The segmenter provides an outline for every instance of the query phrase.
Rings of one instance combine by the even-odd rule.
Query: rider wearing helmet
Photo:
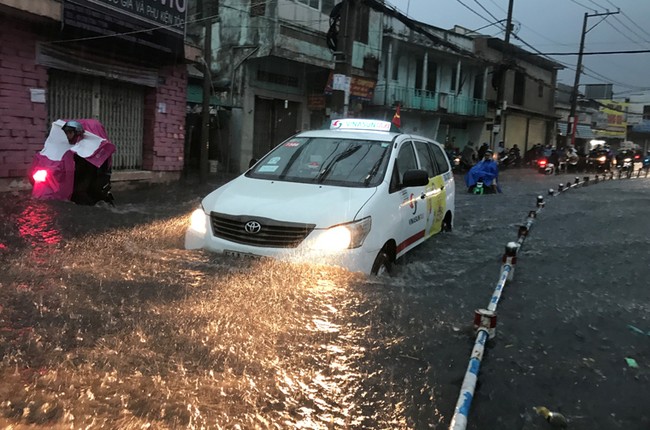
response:
[[[81,137],[84,133],[84,129],[81,123],[77,121],[72,120],[66,122],[62,127],[62,129],[65,133],[67,137],[70,144],[75,144]]]

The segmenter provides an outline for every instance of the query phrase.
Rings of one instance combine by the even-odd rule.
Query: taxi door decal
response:
[[[426,195],[427,212],[426,223],[426,238],[441,231],[443,221],[446,211],[446,198],[445,181],[442,175],[438,175],[433,178],[430,178],[429,182],[425,189]]]

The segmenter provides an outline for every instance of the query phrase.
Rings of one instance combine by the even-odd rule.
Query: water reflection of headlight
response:
[[[319,235],[313,246],[316,249],[332,251],[355,248],[360,247],[371,229],[371,218],[368,217],[358,221],[346,224],[339,225],[326,230]]]
[[[193,211],[190,217],[190,228],[198,233],[205,234],[206,232],[206,215],[202,207]]]

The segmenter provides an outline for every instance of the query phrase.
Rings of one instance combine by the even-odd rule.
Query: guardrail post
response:
[[[508,242],[505,249],[505,252],[502,258],[502,270],[507,270],[507,280],[510,281],[513,279],[517,257],[516,255],[520,245],[515,242]],[[509,269],[506,269],[506,266],[509,266]]]
[[[493,339],[496,335],[496,330],[497,316],[496,311],[491,310],[487,309],[476,309],[474,317],[474,328],[477,334],[479,330],[485,330],[488,335],[488,339]]]

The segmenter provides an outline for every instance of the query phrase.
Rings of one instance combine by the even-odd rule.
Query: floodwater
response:
[[[530,169],[502,172],[503,194],[476,196],[465,193],[458,177],[455,227],[452,233],[438,235],[405,257],[391,277],[372,278],[332,268],[243,260],[182,249],[182,234],[187,217],[211,187],[185,183],[115,191],[117,207],[84,207],[65,202],[35,201],[20,193],[3,196],[0,258],[3,268],[1,299],[12,290],[62,297],[28,311],[5,302],[0,324],[6,331],[31,324],[45,341],[41,358],[30,357],[28,349],[3,348],[3,371],[19,366],[44,367],[44,378],[56,378],[49,369],[60,366],[77,377],[76,388],[58,398],[60,424],[83,405],[91,411],[85,421],[77,414],[76,423],[98,428],[150,428],[448,429],[476,336],[472,326],[475,309],[487,307],[498,280],[505,245],[514,239],[541,194],[546,201],[518,255],[514,279],[506,284],[498,308],[497,336],[488,342],[468,420],[467,429],[545,429],[548,425],[532,408],[543,405],[566,416],[572,429],[649,429],[650,361],[649,223],[650,179],[612,181],[573,189],[553,197],[546,190],[574,180],[574,176],[543,176]],[[30,421],[11,417],[5,404],[0,410],[9,423]],[[93,382],[91,372],[106,373],[100,385]],[[127,380],[139,393],[121,389]],[[3,392],[12,388],[7,380],[0,383]],[[74,292],[75,304],[64,303]]]

